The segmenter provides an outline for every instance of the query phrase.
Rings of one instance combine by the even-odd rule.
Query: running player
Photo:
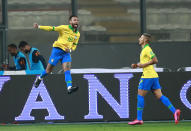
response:
[[[72,86],[72,79],[70,70],[71,66],[71,57],[70,53],[76,49],[80,36],[80,34],[78,30],[78,23],[79,25],[78,17],[73,15],[69,17],[69,25],[61,25],[56,27],[54,26],[43,26],[39,25],[36,23],[33,24],[34,28],[43,29],[41,30],[50,31],[55,31],[59,33],[59,37],[58,37],[57,41],[54,42],[52,51],[51,55],[49,59],[49,62],[46,68],[35,82],[35,87],[38,87],[43,78],[53,70],[54,66],[60,61],[61,61],[62,65],[65,75],[65,81],[67,85],[67,89],[69,94],[77,90],[78,88],[79,87]]]
[[[127,124],[132,125],[143,124],[142,116],[144,105],[144,95],[145,97],[148,92],[148,91],[152,91],[158,100],[159,99],[174,115],[175,123],[177,124],[179,120],[180,112],[180,110],[175,108],[166,96],[163,95],[161,91],[161,87],[159,83],[159,79],[158,75],[155,70],[153,64],[159,63],[158,62],[156,55],[153,52],[149,45],[149,44],[151,41],[151,35],[146,33],[144,33],[139,39],[139,44],[142,48],[142,50],[140,56],[140,63],[131,65],[132,68],[138,68],[136,67],[143,68],[143,73],[138,87],[137,106],[137,119]]]

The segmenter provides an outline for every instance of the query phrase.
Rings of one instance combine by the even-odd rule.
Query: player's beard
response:
[[[72,27],[76,29],[78,28],[78,24],[72,24]]]

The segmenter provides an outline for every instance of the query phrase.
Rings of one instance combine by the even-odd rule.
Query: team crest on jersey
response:
[[[152,56],[156,55],[151,51],[150,54]]]
[[[75,36],[74,39],[77,39],[77,36]]]
[[[51,62],[54,62],[54,59],[51,59]]]

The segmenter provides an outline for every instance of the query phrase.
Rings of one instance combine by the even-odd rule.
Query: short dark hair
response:
[[[29,44],[25,41],[21,41],[19,45],[19,48],[22,48],[26,46],[27,45]]]
[[[76,15],[71,15],[69,18],[69,22],[73,17],[77,17],[78,19],[78,16]]]
[[[152,41],[151,40],[151,34],[147,33],[143,33],[142,35],[148,38],[148,42]]]
[[[16,45],[12,43],[13,44],[9,44],[8,47],[11,48],[17,49],[17,46]]]
[[[151,38],[151,34],[147,33],[143,33],[144,36]]]

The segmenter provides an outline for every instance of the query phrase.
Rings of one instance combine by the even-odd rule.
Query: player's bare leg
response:
[[[147,90],[142,90],[138,89],[138,95],[140,95],[144,97],[144,95],[145,97],[148,92]]]
[[[157,90],[153,90],[153,92],[157,99],[161,99],[160,100],[167,108],[168,106],[168,108],[174,115],[175,124],[178,124],[181,111],[179,109],[175,109],[173,105],[172,105],[170,101],[167,97],[163,95],[161,89],[155,89]]]
[[[51,73],[54,67],[54,66],[48,63],[47,68],[46,66],[46,71],[48,74]]]
[[[128,123],[130,125],[142,125],[143,124],[142,115],[143,110],[144,106],[144,95],[145,97],[148,92],[149,91],[145,90],[138,89],[137,104],[137,119],[133,121]]]
[[[155,89],[157,90],[152,90],[152,92],[158,100],[159,99],[160,99],[163,94],[162,93],[161,89]]]
[[[70,93],[77,91],[78,87],[72,86],[72,79],[70,71],[71,67],[71,62],[64,62],[62,65],[65,75],[65,81],[67,85],[68,94],[72,94]]]
[[[35,80],[35,84],[34,84],[36,88],[39,86],[43,78],[41,78],[45,76],[50,73],[51,73],[54,67],[54,66],[48,63],[48,64],[45,71],[42,71],[44,72],[40,75],[42,76],[40,76]]]

